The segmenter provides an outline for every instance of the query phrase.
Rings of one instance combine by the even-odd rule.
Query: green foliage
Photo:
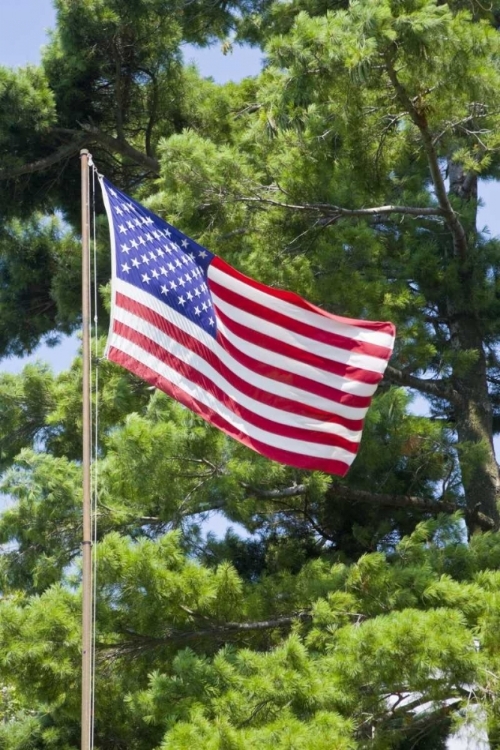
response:
[[[96,748],[142,750],[277,748],[281,750],[442,750],[448,734],[476,711],[494,740],[498,733],[500,538],[497,531],[482,532],[494,510],[498,473],[491,437],[500,416],[498,242],[477,226],[477,178],[497,179],[500,81],[497,13],[475,2],[422,0],[244,0],[210,3],[169,0],[56,0],[57,26],[39,69],[0,70],[0,201],[4,220],[0,234],[0,356],[21,354],[74,329],[80,320],[79,171],[64,166],[83,144],[90,146],[99,168],[123,188],[249,275],[267,284],[296,291],[332,313],[358,318],[392,319],[399,328],[391,378],[381,384],[367,416],[359,454],[346,480],[272,463],[216,431],[183,407],[102,358],[104,337],[95,342],[100,408],[94,474],[98,476]],[[0,489],[7,505],[0,518],[0,745],[8,750],[72,750],[79,745],[81,417],[81,358],[57,377],[39,362],[16,376],[0,375]],[[209,44],[216,39],[228,46],[244,39],[265,48],[265,69],[254,78],[221,86],[182,65],[182,43]],[[109,242],[97,199],[97,281],[102,293],[99,337],[108,325]],[[416,386],[428,399],[429,416],[421,416],[407,386]],[[207,519],[233,529],[206,535]]]

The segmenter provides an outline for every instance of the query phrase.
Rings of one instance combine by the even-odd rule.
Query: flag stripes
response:
[[[301,468],[320,470],[344,476],[359,449],[364,416],[390,357],[394,340],[394,327],[389,323],[358,321],[332,316],[292,293],[275,290],[249,279],[131,200],[126,205],[152,227],[145,236],[154,249],[147,254],[130,256],[135,235],[141,243],[140,229],[130,226],[134,233],[130,245],[122,244],[126,257],[114,257],[112,320],[107,349],[107,357],[164,391],[226,433],[269,458]],[[103,185],[108,216],[114,229],[111,233],[113,250],[116,255],[118,234],[114,223],[113,204]],[[151,232],[156,226],[156,233],[170,239],[156,254]],[[123,194],[112,192],[117,201],[125,199]],[[122,272],[115,273],[120,261]],[[124,235],[128,225],[121,224]]]

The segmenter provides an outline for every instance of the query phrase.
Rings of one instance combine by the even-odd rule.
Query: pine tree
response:
[[[328,310],[346,316],[393,320],[399,329],[395,355],[367,418],[361,450],[346,480],[276,465],[232,441],[145,384],[99,357],[98,660],[96,715],[96,748],[247,748],[440,748],[454,726],[472,718],[487,725],[492,747],[498,742],[498,470],[493,447],[498,417],[497,241],[477,227],[477,180],[498,178],[498,13],[477,3],[389,0],[199,3],[158,0],[57,0],[58,25],[40,68],[0,72],[1,117],[0,353],[30,352],[39,340],[73,330],[79,324],[78,174],[73,157],[85,145],[107,176],[243,271],[264,282],[296,291]],[[30,366],[19,376],[0,375],[0,490],[11,502],[0,518],[0,583],[1,741],[7,749],[77,747],[79,734],[80,361],[58,377],[43,365]],[[182,65],[181,41],[206,44],[231,33],[265,49],[265,69],[255,78],[220,87]],[[102,215],[98,227],[102,334],[107,329],[109,250]],[[245,528],[251,537],[205,538],[202,523],[215,512]],[[415,392],[426,398],[431,416],[414,415],[410,403]]]

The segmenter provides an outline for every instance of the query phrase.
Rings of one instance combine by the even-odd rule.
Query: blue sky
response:
[[[12,67],[39,62],[41,48],[47,40],[47,31],[54,27],[56,15],[51,0],[0,0],[0,65]],[[224,56],[218,45],[209,49],[200,49],[187,45],[184,50],[186,60],[196,62],[203,75],[212,77],[217,81],[222,83],[231,80],[238,80],[247,75],[252,75],[258,72],[262,56],[260,50],[235,46],[232,54]]]

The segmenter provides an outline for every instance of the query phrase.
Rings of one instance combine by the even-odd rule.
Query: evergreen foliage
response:
[[[56,0],[57,24],[39,67],[0,71],[0,357],[32,351],[42,339],[53,343],[79,326],[79,148],[90,147],[99,168],[124,189],[244,272],[266,283],[293,290],[333,313],[359,318],[390,319],[399,327],[396,351],[366,420],[360,452],[346,480],[271,463],[211,428],[180,405],[103,359],[109,272],[108,230],[97,198],[99,330],[95,360],[99,372],[98,477],[96,750],[247,750],[441,750],[452,732],[464,724],[487,730],[492,749],[499,744],[500,599],[499,472],[492,441],[500,423],[498,240],[477,225],[478,181],[499,179],[500,76],[499,8],[470,0],[239,0],[211,3],[182,0]],[[0,489],[6,505],[0,517],[0,748],[7,750],[72,750],[79,745],[81,450],[81,359],[57,376],[43,363],[28,365],[19,376],[0,374]],[[182,43],[211,44],[215,41],[260,45],[265,63],[259,76],[219,86],[182,62]],[[206,533],[206,522],[217,518],[228,528],[224,537]]]

